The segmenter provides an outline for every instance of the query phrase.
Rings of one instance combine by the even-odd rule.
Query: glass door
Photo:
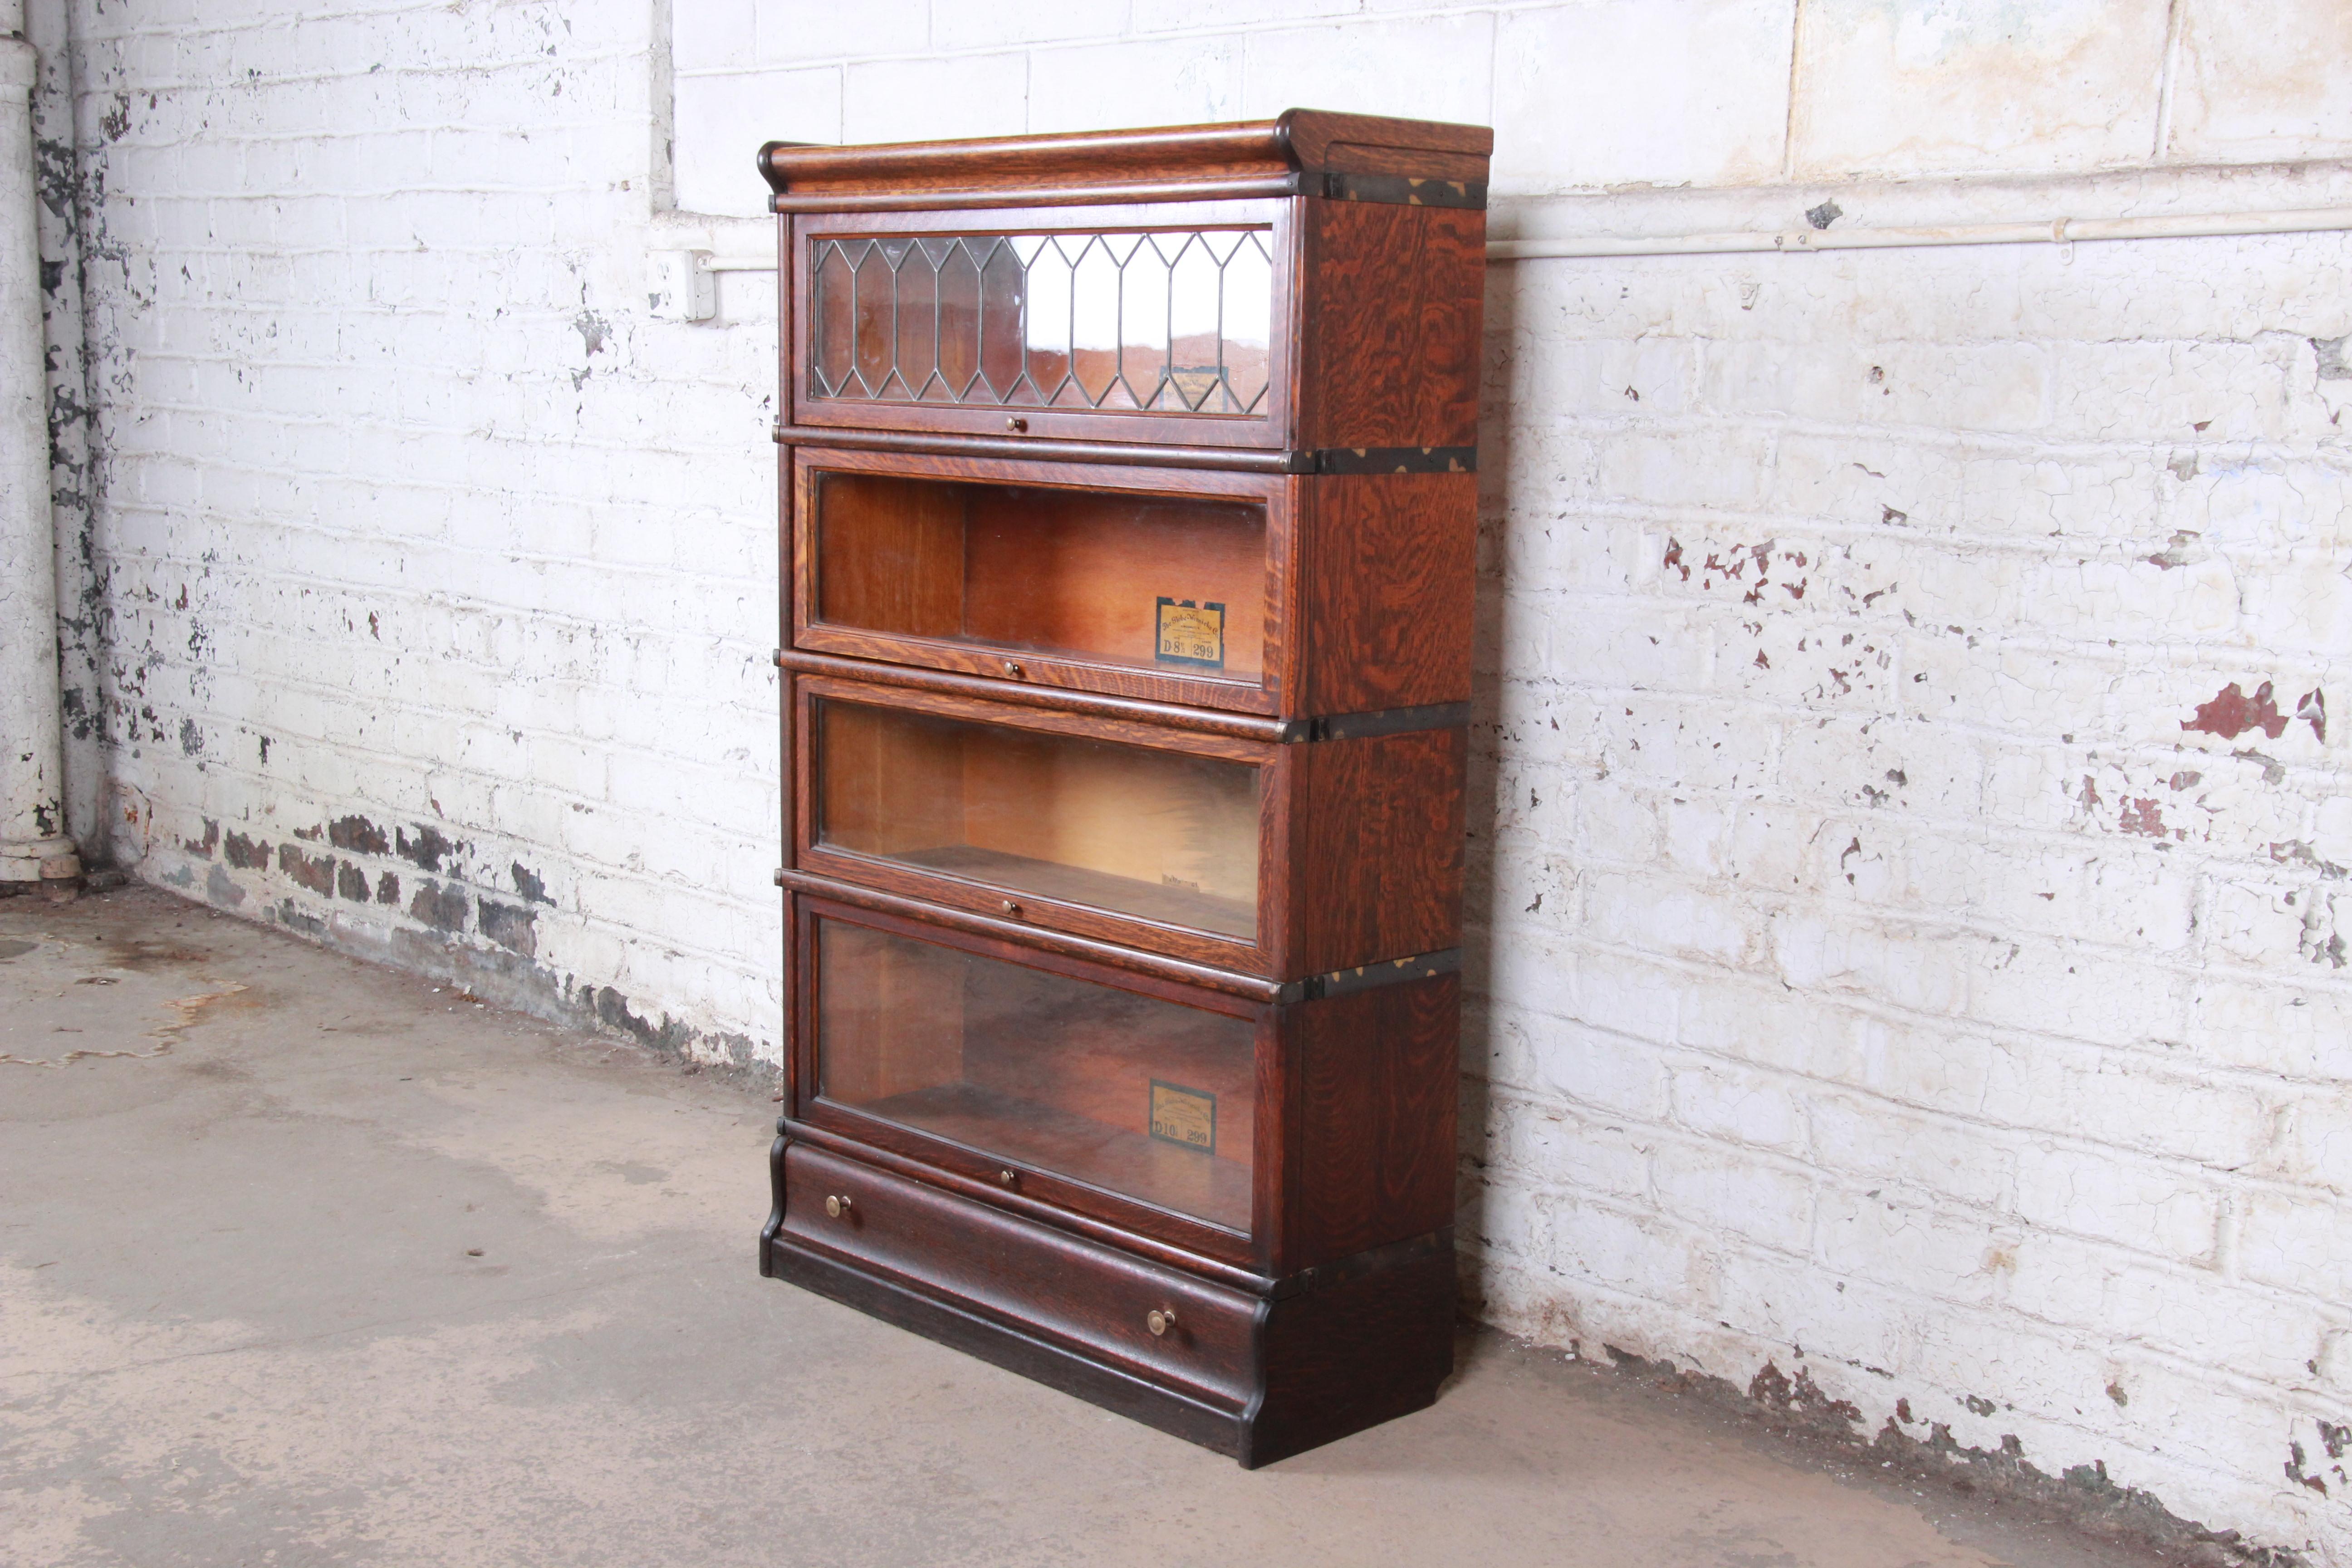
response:
[[[1252,711],[1273,711],[1280,684],[1282,565],[1291,482],[1286,478],[949,459],[803,450],[796,458],[797,647],[1014,679]]]
[[[961,1163],[1022,1194],[1121,1219],[1123,1205],[1137,1205],[1240,1238],[1252,1232],[1256,1123],[1255,1079],[1260,1006],[1205,993],[1191,1003],[1119,984],[1112,973],[1065,960],[1061,972],[972,950],[943,933],[882,917],[804,916],[806,942],[814,948],[813,1053],[802,1078],[815,1089],[809,1118],[920,1154],[932,1142],[965,1157]]]
[[[805,216],[796,219],[796,421],[804,424],[1265,447],[1277,446],[1286,368],[1290,213],[1285,201],[1093,208],[1077,223],[1069,209]]]
[[[803,868],[981,912],[1145,947],[1226,967],[1264,970],[1261,871],[1282,793],[1267,774],[1286,760],[1279,746],[806,676],[796,682],[802,779],[799,858]]]

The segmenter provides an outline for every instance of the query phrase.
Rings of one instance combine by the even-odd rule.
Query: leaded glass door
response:
[[[1287,431],[1289,220],[1284,203],[1244,202],[990,213],[834,215],[796,218],[793,246],[801,372],[793,389],[796,424],[1255,447],[1281,447]]]

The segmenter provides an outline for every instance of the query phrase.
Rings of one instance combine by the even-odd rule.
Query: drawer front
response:
[[[1250,1298],[802,1143],[786,1150],[783,1235],[794,1243],[823,1251],[1168,1385],[1238,1411],[1246,1405],[1255,1384],[1253,1331],[1260,1303]],[[1154,1313],[1160,1314],[1164,1332],[1151,1331]]]
[[[1096,208],[803,216],[793,223],[793,409],[803,424],[1265,447],[1280,444],[1287,388],[1290,208],[1278,201]]]

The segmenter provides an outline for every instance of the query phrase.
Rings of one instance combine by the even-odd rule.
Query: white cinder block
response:
[[[1485,14],[1370,20],[1287,31],[1249,32],[1244,36],[1243,112],[1251,116],[1269,116],[1295,107],[1395,115],[1442,121],[1489,123],[1495,18]]]
[[[673,138],[677,204],[682,210],[754,217],[765,216],[770,187],[754,164],[760,147],[768,141],[833,142],[842,139],[843,71],[837,67],[680,78]]]
[[[1039,132],[1206,123],[1240,119],[1241,42],[1234,37],[1212,36],[1096,44],[1081,47],[1040,47],[1032,52],[1028,92],[1028,130]]]
[[[2288,161],[2352,154],[2352,87],[2341,67],[2352,54],[2352,12],[2332,0],[2190,0],[2184,5],[2168,154],[2186,160],[2219,162]]]
[[[944,51],[998,48],[1023,44],[1055,45],[1087,38],[1115,36],[1125,30],[1129,7],[1125,0],[988,0],[983,4],[949,2],[932,5],[930,47]]]
[[[866,0],[853,8],[819,0],[756,0],[755,59],[761,66],[837,59],[849,60],[905,54],[926,48],[930,35],[930,0]],[[908,104],[908,111],[920,111],[921,105]]]
[[[845,142],[907,142],[1016,134],[1026,128],[1029,63],[1025,54],[1014,53],[853,63],[845,68],[841,139]]]
[[[1505,13],[1498,22],[1495,56],[1496,186],[1504,192],[1538,192],[1630,184],[1737,184],[1778,174],[1782,160],[1795,0],[1604,0]]]
[[[1880,174],[1893,175],[1995,171],[2033,173],[2115,165],[2146,159],[2153,150],[2167,25],[2167,0],[2059,0],[2026,7],[1908,5],[1894,0],[1809,0],[1800,33],[1794,163],[1800,174]]]

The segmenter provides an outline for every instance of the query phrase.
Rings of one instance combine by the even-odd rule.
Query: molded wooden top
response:
[[[758,157],[779,211],[808,206],[927,204],[959,195],[985,198],[1020,191],[1045,202],[1123,199],[1142,194],[1200,197],[1294,194],[1307,178],[1330,174],[1391,175],[1420,179],[1484,181],[1494,134],[1485,127],[1292,109],[1273,121],[1126,131],[855,146],[767,143]]]

